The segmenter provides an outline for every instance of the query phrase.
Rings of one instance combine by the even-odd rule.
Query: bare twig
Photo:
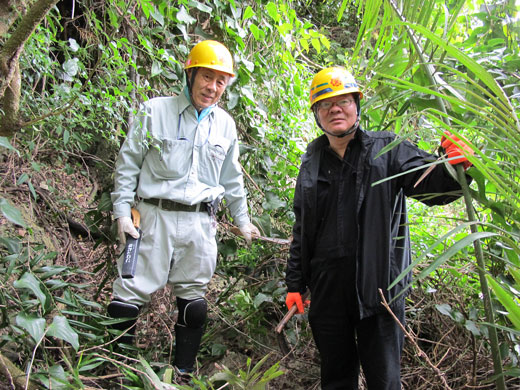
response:
[[[412,334],[407,330],[395,315],[389,306],[384,296],[383,290],[379,289],[379,292],[382,299],[382,304],[403,331],[405,335],[412,343],[416,349],[419,356],[423,358],[441,380],[446,390],[452,390],[452,389],[447,382],[445,375],[437,366],[433,364],[426,353],[420,348]]]

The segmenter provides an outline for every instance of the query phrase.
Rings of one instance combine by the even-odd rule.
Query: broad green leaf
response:
[[[54,389],[58,390],[63,389],[70,389],[70,383],[68,377],[67,379],[67,374],[63,368],[59,365],[55,365],[50,367],[48,371],[48,375],[39,378],[48,389]]]
[[[154,6],[150,4],[149,0],[140,0],[141,7],[146,18],[148,19],[149,17],[150,11],[150,7]]]
[[[63,69],[70,77],[74,77],[78,72],[79,68],[78,62],[80,61],[76,58],[72,58],[74,59],[67,60],[63,65]]]
[[[63,316],[55,316],[53,319],[53,323],[48,327],[47,334],[48,336],[52,336],[63,340],[67,342],[77,351],[79,347],[79,341],[77,332],[71,327],[67,319]]]
[[[156,76],[162,72],[162,67],[161,63],[157,61],[153,61],[152,66],[151,73],[151,77],[152,77]]]
[[[20,279],[15,281],[13,284],[14,287],[20,289],[24,288],[31,290],[41,303],[42,307],[46,307],[47,296],[41,289],[40,281],[32,274],[26,271]]]
[[[155,6],[151,8],[151,12],[150,13],[153,19],[157,22],[162,26],[164,26],[164,22],[165,22],[163,14],[162,14]]]
[[[255,102],[255,97],[254,99],[253,93],[251,87],[247,86],[245,86],[241,88],[241,91],[242,95],[243,95],[252,102]]]
[[[164,387],[160,379],[157,375],[153,370],[148,362],[141,356],[139,356],[139,360],[144,369],[147,376],[142,375],[142,378],[145,383],[146,388],[158,390],[160,390],[164,389]],[[148,383],[151,381],[153,383]]]
[[[71,51],[76,52],[80,49],[80,47],[77,42],[74,38],[69,38],[68,43],[69,41],[69,46],[71,49]]]
[[[493,291],[502,305],[504,306],[508,313],[507,316],[511,321],[516,329],[516,330],[520,330],[520,299],[517,297],[515,297],[504,289],[496,280],[489,275],[486,275],[488,281]]]
[[[189,25],[195,22],[197,20],[196,19],[189,15],[186,10],[184,6],[182,6],[176,16],[179,21],[188,25]]]
[[[269,2],[266,6],[267,11],[269,16],[276,22],[279,22],[280,18],[280,16],[278,13],[277,7],[275,3],[271,2]]]
[[[16,183],[17,186],[19,186],[23,184],[29,180],[30,178],[28,174],[24,172],[17,180]]]
[[[290,23],[284,23],[281,25],[277,26],[277,28],[281,35],[286,35],[288,31],[292,31],[293,27],[294,26]]]
[[[16,316],[16,324],[27,331],[31,336],[36,343],[40,342],[45,332],[45,325],[46,323],[44,318],[38,317],[22,312]]]
[[[452,316],[452,309],[450,305],[448,304],[438,304],[434,306],[436,307],[436,308],[440,313],[450,317]]]
[[[510,266],[509,271],[515,281],[516,284],[519,289],[520,287],[520,269],[516,269],[511,267]]]
[[[101,199],[99,201],[98,206],[98,210],[101,211],[111,211],[113,207],[112,204],[111,197],[110,199],[110,194],[106,192],[105,192],[101,195]]]
[[[222,356],[227,351],[227,347],[225,345],[217,343],[213,343],[211,347],[211,355],[214,356]]]
[[[251,6],[249,4],[244,12],[243,18],[243,22],[244,21],[254,16],[255,14]]]
[[[265,302],[272,302],[272,300],[268,295],[261,293],[260,293],[256,295],[253,301],[254,307],[256,308],[260,307],[261,304]]]
[[[281,200],[278,195],[272,192],[267,192],[265,201],[262,204],[265,210],[275,210],[286,206],[286,202]]]
[[[107,11],[111,27],[118,28],[119,26],[118,17],[114,11],[110,8],[108,8]]]
[[[9,254],[19,255],[22,247],[21,248],[21,243],[20,239],[16,238],[0,237],[0,245],[1,245],[6,248]]]
[[[194,0],[190,0],[188,3],[189,6],[193,6],[199,10],[203,12],[211,14],[213,10],[210,6],[207,5]]]
[[[0,137],[0,147],[3,147],[9,150],[16,152],[19,157],[20,155],[20,154],[18,150],[12,146],[7,137],[1,136]]]
[[[230,90],[227,92],[228,98],[227,106],[228,110],[232,110],[238,103],[239,99],[239,94],[232,90]]]
[[[65,129],[63,133],[63,141],[64,145],[68,145],[69,144],[70,136],[71,135],[69,130],[67,129]]]
[[[470,331],[474,336],[478,337],[482,335],[480,330],[474,322],[470,320],[467,320],[464,325],[466,329]]]
[[[19,210],[15,207],[7,200],[3,198],[0,198],[0,209],[5,218],[11,222],[15,224],[23,227],[27,227],[22,215]]]
[[[262,31],[253,23],[251,23],[249,27],[249,28],[255,39],[255,40],[259,40],[262,38],[261,33],[262,35]]]
[[[315,50],[319,53],[321,52],[321,47],[320,40],[316,38],[312,38],[311,41],[311,43]]]

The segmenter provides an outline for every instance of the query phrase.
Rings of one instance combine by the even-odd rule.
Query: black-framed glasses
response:
[[[321,110],[327,110],[327,111],[334,105],[336,105],[341,108],[346,108],[351,106],[355,101],[356,100],[350,99],[343,99],[336,102],[324,101],[319,102],[319,104],[318,108]]]

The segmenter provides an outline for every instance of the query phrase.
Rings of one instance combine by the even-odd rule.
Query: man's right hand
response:
[[[117,219],[118,225],[118,231],[119,239],[121,244],[125,244],[126,242],[126,233],[127,233],[136,239],[139,238],[139,234],[134,225],[131,218],[129,217],[124,216]]]
[[[290,310],[293,305],[296,304],[298,314],[303,314],[304,312],[304,305],[303,303],[301,294],[298,292],[288,292],[286,298],[286,304],[288,309]]]

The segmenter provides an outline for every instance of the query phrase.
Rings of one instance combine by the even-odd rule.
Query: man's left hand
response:
[[[242,235],[245,239],[248,245],[250,245],[252,241],[252,238],[255,238],[260,236],[260,232],[259,232],[258,228],[251,223],[248,223],[248,224],[240,226],[239,225],[239,229]]]
[[[474,150],[465,142],[461,140],[457,137],[446,131],[441,139],[441,146],[444,150],[450,160],[449,161],[450,164],[455,165],[461,163],[463,164],[464,170],[468,169],[472,164],[466,157],[468,155],[474,155]]]

